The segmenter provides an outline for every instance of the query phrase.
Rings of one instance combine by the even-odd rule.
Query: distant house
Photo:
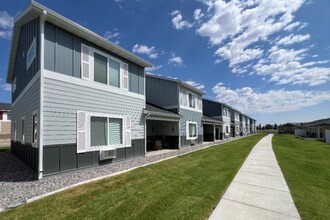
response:
[[[210,117],[214,119],[216,119],[222,122],[220,126],[220,131],[219,129],[220,135],[220,139],[222,140],[230,138],[231,128],[231,119],[232,107],[224,103],[219,102],[207,99],[203,99],[203,114],[208,117]]]
[[[330,118],[325,118],[327,119],[321,119],[306,123],[303,123],[302,128],[302,129],[306,130],[306,136],[308,137],[312,137],[316,138],[323,139],[325,140],[325,136],[326,130],[330,130]]]
[[[202,96],[204,92],[192,86],[181,80],[148,74],[146,74],[146,102],[154,106],[154,112],[165,110],[180,116],[175,120],[171,120],[152,114],[146,116],[147,129],[147,141],[158,143],[157,145],[161,145],[161,140],[165,145],[166,139],[172,142],[177,143],[176,147],[180,149],[189,146],[203,143],[203,131],[202,120],[203,116],[202,101]],[[160,148],[155,145],[153,149],[157,149]]]
[[[236,137],[240,136],[240,126],[241,128],[240,119],[240,114],[241,114],[238,110],[234,109],[231,109],[231,131],[232,137]]]
[[[10,139],[11,133],[11,104],[7,103],[0,103],[0,139]]]
[[[278,133],[281,134],[294,134],[294,130],[300,125],[297,123],[285,123],[287,124],[279,125],[278,128]]]

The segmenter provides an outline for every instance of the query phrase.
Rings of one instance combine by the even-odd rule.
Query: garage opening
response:
[[[179,133],[178,128],[179,130],[178,122],[169,121],[153,120],[147,120],[147,152],[160,150],[167,149],[178,149],[179,147]]]

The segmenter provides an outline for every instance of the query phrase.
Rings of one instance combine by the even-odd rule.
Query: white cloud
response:
[[[187,29],[191,28],[193,25],[193,23],[188,22],[190,21],[184,20],[183,21],[183,17],[180,11],[178,10],[174,10],[176,11],[173,11],[169,14],[173,17],[172,20],[173,27],[178,30]]]
[[[110,41],[114,41],[115,44],[119,44],[120,33],[116,31],[112,32],[113,31],[106,31],[105,35],[104,33],[104,38],[105,38]]]
[[[5,11],[0,11],[0,38],[9,39],[10,39],[12,34],[12,30],[14,18],[11,16]]]
[[[143,45],[135,44],[132,50],[133,53],[141,54],[145,54],[146,55],[150,58],[152,59],[156,59],[158,58],[158,54],[155,47],[154,46],[150,47],[149,47],[145,45]]]
[[[303,35],[296,35],[292,34],[288,36],[286,36],[284,37],[277,42],[277,45],[289,45],[302,42],[303,41],[309,40],[310,36],[309,34]]]
[[[196,20],[200,20],[203,16],[204,18],[204,15],[201,11],[201,9],[195,9],[194,14],[194,19]]]
[[[179,56],[177,56],[174,54],[173,53],[169,60],[169,63],[179,67],[183,67],[184,66],[182,58]]]
[[[291,111],[300,109],[318,104],[324,101],[330,101],[330,91],[319,91],[297,90],[293,90],[291,91],[283,89],[275,90],[270,90],[264,93],[256,91],[249,87],[246,87],[238,89],[233,89],[226,87],[223,83],[219,83],[211,89],[216,96],[216,100],[227,103],[243,112],[250,113],[270,113]]]
[[[200,0],[208,6],[206,11],[195,10],[195,14],[203,14],[204,18],[200,22],[195,24],[197,26],[196,31],[200,36],[208,38],[211,46],[216,47],[215,57],[215,63],[220,63],[227,60],[233,73],[243,77],[243,74],[254,75],[260,75],[265,80],[279,84],[305,84],[312,86],[323,84],[330,80],[330,69],[323,65],[329,61],[314,61],[317,57],[313,54],[308,54],[313,45],[308,46],[304,45],[299,49],[299,43],[305,42],[311,38],[311,34],[297,34],[298,31],[306,27],[307,23],[294,21],[294,14],[302,5],[306,4],[306,0],[255,0],[239,1],[233,0],[229,1],[223,0]],[[287,49],[279,48],[284,45]],[[294,45],[294,49],[288,48]]]
[[[6,81],[0,78],[0,89],[4,91],[11,91],[11,84],[4,82]]]
[[[186,83],[196,88],[201,90],[205,88],[205,86],[203,84],[196,82],[192,80],[188,80],[187,82],[186,80]]]
[[[146,70],[148,73],[152,73],[150,72],[155,71],[163,67],[162,65],[158,65],[148,68],[146,68]]]

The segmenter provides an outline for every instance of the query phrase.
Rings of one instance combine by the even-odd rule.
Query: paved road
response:
[[[237,220],[244,219],[262,220],[269,219],[301,219],[293,201],[292,197],[283,175],[279,166],[272,148],[272,133],[259,141],[252,150],[227,190],[209,219],[214,220],[224,219],[225,220],[233,219]]]

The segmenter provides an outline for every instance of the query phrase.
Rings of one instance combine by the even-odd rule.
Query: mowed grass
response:
[[[127,173],[84,185],[56,194],[4,213],[0,214],[0,219],[206,219],[214,209],[252,148],[265,134],[258,134],[252,136],[192,153],[131,171]]]
[[[273,148],[294,200],[302,219],[330,219],[330,213],[329,209],[330,205],[330,146],[322,142],[315,140],[306,140],[290,135],[275,135],[273,138]]]
[[[10,151],[10,147],[0,147],[0,153],[3,152]]]

